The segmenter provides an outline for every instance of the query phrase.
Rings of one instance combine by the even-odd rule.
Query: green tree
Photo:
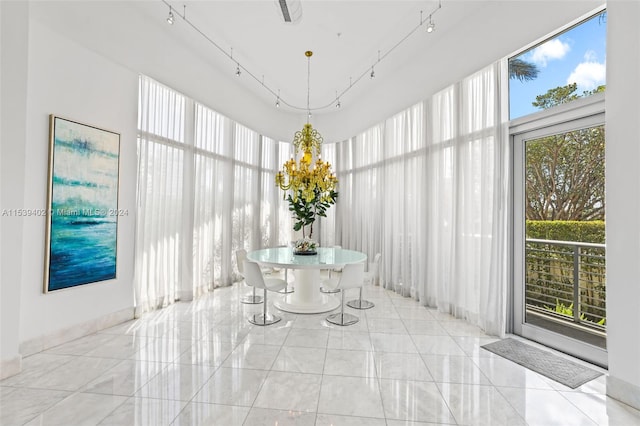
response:
[[[603,92],[605,91],[605,85],[599,86],[595,89],[591,91],[584,91],[582,95],[577,94],[577,83],[571,83],[565,86],[560,86],[549,90],[543,95],[536,96],[536,100],[531,104],[535,107],[542,109],[546,109],[575,100],[581,97],[586,97],[596,93]]]
[[[523,60],[518,58],[514,58],[509,60],[509,79],[517,79],[522,82],[527,81],[533,80],[538,77],[539,70],[535,64]]]
[[[605,205],[604,188],[604,155],[605,143],[604,126],[591,127],[529,141],[526,144],[526,219],[531,220],[604,220]],[[582,97],[576,93],[577,85],[573,83],[568,85],[550,89],[546,94],[537,96],[533,105],[542,109],[547,109]],[[587,96],[604,90],[604,85],[592,91],[584,92],[582,96]]]

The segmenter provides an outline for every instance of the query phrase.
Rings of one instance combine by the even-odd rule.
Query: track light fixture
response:
[[[429,15],[429,22],[426,29],[427,33],[432,33],[435,29],[435,25],[432,20],[432,15]]]
[[[371,69],[370,77],[371,79],[375,78],[375,74],[373,66]]]
[[[239,65],[239,63],[237,63],[237,65],[235,74],[238,78],[241,74],[241,71]]]
[[[169,25],[173,25],[174,21],[174,16],[172,12],[172,8],[173,7],[169,6],[169,13],[167,18],[166,19],[166,20]]]

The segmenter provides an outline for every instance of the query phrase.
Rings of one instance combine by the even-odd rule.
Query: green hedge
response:
[[[527,243],[526,295],[528,304],[569,316],[573,314],[573,247],[541,243]],[[581,248],[579,280],[580,294],[578,302],[580,306],[580,318],[587,323],[598,324],[604,327],[606,312],[606,268],[603,248]],[[601,243],[605,243],[605,221],[526,221],[527,239],[533,239]]]
[[[540,221],[526,220],[526,238],[562,241],[573,241],[605,244],[605,221]]]

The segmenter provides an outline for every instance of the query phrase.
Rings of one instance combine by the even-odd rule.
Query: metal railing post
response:
[[[579,298],[580,294],[579,281],[580,276],[579,272],[580,264],[580,248],[578,245],[574,245],[573,248],[573,318],[575,323],[580,323],[580,309]]]

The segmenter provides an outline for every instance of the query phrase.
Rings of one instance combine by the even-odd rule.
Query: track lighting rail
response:
[[[276,98],[275,106],[278,107],[283,104],[294,110],[306,111],[310,115],[311,111],[318,111],[333,107],[341,108],[341,104],[340,99],[363,78],[368,75],[373,79],[375,75],[374,67],[400,46],[408,39],[427,21],[423,20],[423,11],[420,12],[420,22],[414,27],[401,39],[389,49],[385,52],[378,51],[378,56],[376,61],[369,66],[356,78],[349,77],[349,84],[340,92],[336,92],[336,97],[330,102],[324,105],[314,107],[306,106],[298,106],[288,102],[280,95],[280,92],[273,89],[264,83],[264,74],[261,79],[233,58],[233,48],[228,51],[200,29],[186,17],[186,4],[181,15],[167,0],[161,0],[169,9],[168,23],[173,24],[175,16],[179,17],[189,26],[234,63],[236,64],[235,75],[239,77],[243,72],[253,79],[272,95]],[[428,15],[427,33],[432,33],[435,28],[432,18],[442,8],[441,0],[439,0],[437,6]]]

